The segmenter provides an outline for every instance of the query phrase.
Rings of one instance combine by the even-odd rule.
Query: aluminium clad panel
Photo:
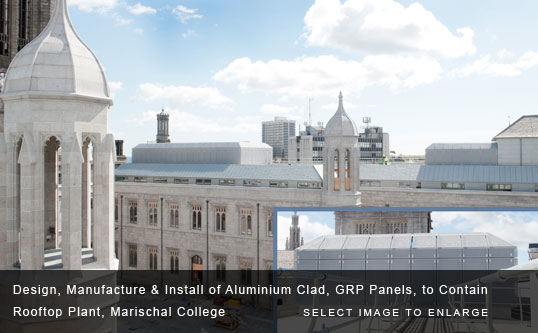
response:
[[[386,259],[390,258],[390,250],[392,239],[392,235],[382,234],[377,235],[371,235],[367,246],[367,250],[366,254],[368,259]]]
[[[319,253],[319,259],[322,260],[329,259],[333,259],[340,260],[341,258],[342,248],[346,240],[346,236],[325,236],[323,241],[320,245],[318,249]]]
[[[348,259],[359,259],[366,260],[366,248],[369,241],[369,235],[348,235],[342,249],[342,258],[347,260]]]
[[[438,258],[460,258],[463,256],[463,252],[461,236],[460,234],[437,234],[437,254]]]
[[[437,239],[436,234],[414,234],[412,242],[412,258],[436,258],[437,254]]]
[[[517,247],[490,233],[486,233],[486,238],[488,245],[489,253],[489,257],[504,258],[513,258],[517,256]]]
[[[411,256],[411,248],[412,234],[394,234],[391,245],[391,258],[405,258],[409,259]]]
[[[488,244],[484,233],[468,233],[466,234],[462,234],[463,256],[465,258],[487,258],[489,255]]]

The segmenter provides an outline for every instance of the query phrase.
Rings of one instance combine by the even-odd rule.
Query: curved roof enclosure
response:
[[[133,148],[132,163],[154,163],[177,164],[240,164],[263,165],[271,164],[272,158],[272,149],[268,144],[249,142],[218,142],[214,143],[170,143],[140,144]]]
[[[103,69],[95,55],[83,42],[75,31],[70,20],[67,8],[66,0],[57,0],[53,16],[41,34],[21,50],[13,60],[7,72],[5,88],[3,93],[7,95],[12,94],[28,93],[58,95],[68,95],[72,94],[106,99],[110,98],[109,90]]]
[[[324,135],[327,137],[334,136],[332,137],[351,136],[359,136],[357,128],[353,120],[349,117],[344,109],[343,104],[343,97],[340,91],[339,98],[339,105],[337,111],[329,121],[325,129]]]

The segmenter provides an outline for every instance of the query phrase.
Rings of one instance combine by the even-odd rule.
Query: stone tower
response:
[[[7,72],[3,91],[0,97],[4,105],[4,127],[0,137],[0,206],[0,269],[19,265],[23,269],[41,269],[45,267],[44,252],[50,249],[61,252],[63,269],[99,268],[116,270],[117,264],[114,253],[114,140],[112,134],[108,133],[108,115],[112,102],[104,72],[97,58],[75,32],[68,14],[66,0],[57,0],[52,18],[41,34],[27,45],[15,56]],[[92,248],[93,259],[89,264],[82,266],[81,248]]]
[[[0,73],[5,73],[10,63],[17,53],[29,42],[39,35],[51,18],[54,8],[55,0],[0,0]]]
[[[290,233],[289,237],[286,241],[286,250],[294,250],[302,245],[302,239],[300,235],[300,228],[298,225],[299,221],[299,217],[295,211],[292,217],[292,225],[290,228]]]
[[[170,142],[169,135],[169,114],[165,113],[164,109],[162,109],[161,113],[157,114],[157,134],[156,139],[157,143],[168,143]]]
[[[355,124],[352,119],[348,116],[343,106],[343,97],[340,91],[339,98],[339,104],[336,112],[327,124],[325,131],[323,191],[323,201],[326,206],[351,206],[360,205],[360,196],[359,187],[360,183],[359,172],[360,150],[358,139],[359,135]]]

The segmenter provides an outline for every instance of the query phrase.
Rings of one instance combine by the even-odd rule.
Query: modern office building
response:
[[[317,164],[323,163],[324,129],[322,125],[315,126],[307,125],[305,131],[300,131],[299,135],[288,139],[288,163]],[[382,157],[389,157],[390,153],[389,134],[383,131],[383,127],[373,126],[368,126],[361,129],[358,140],[361,153],[361,161],[364,163],[378,163]]]
[[[377,162],[381,157],[390,157],[390,149],[389,134],[383,131],[383,127],[375,126],[369,127],[370,126],[363,128],[359,135],[359,140],[361,152],[361,160],[365,161],[373,162]]]
[[[267,144],[273,148],[273,159],[287,159],[288,153],[288,140],[290,136],[294,137],[296,132],[295,129],[295,120],[289,120],[285,117],[275,117],[274,120],[262,122],[262,142]]]

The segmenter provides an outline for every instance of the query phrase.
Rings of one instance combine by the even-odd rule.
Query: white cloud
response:
[[[328,103],[330,104],[325,104],[321,106],[320,105],[320,110],[336,111],[338,107],[338,104],[336,103]],[[356,109],[358,107],[357,105],[352,103],[346,102],[345,105],[345,109],[348,110]]]
[[[385,85],[395,89],[402,87],[412,87],[433,82],[439,79],[442,72],[441,65],[435,60],[429,57],[382,55],[365,56],[362,61],[342,60],[334,56],[301,57],[290,61],[274,59],[267,62],[260,61],[252,62],[249,57],[238,58],[213,76],[214,80],[231,84],[236,84],[238,89],[245,91],[258,91],[276,93],[286,96],[292,96],[305,98],[311,96],[336,96],[340,90],[345,93],[357,93],[367,86],[380,85]]]
[[[453,70],[450,74],[456,76],[484,75],[485,76],[502,76],[507,77],[520,76],[524,71],[538,66],[538,53],[534,51],[527,51],[513,62],[504,62],[504,63],[493,61],[490,55],[483,56],[470,65]],[[501,50],[498,56],[501,60],[508,56],[507,53]]]
[[[296,106],[286,106],[271,104],[263,104],[260,108],[260,113],[267,115],[272,115],[276,116],[283,115],[287,115],[293,112],[298,111],[298,107]]]
[[[189,20],[194,19],[200,19],[203,17],[202,15],[197,13],[199,9],[193,8],[189,8],[182,5],[179,5],[173,9],[172,12],[178,17],[181,22],[181,23],[186,24]]]
[[[512,212],[434,212],[432,216],[434,230],[438,227],[443,227],[452,226],[457,230],[463,231],[468,230],[475,232],[489,232],[505,240],[514,245],[518,246],[520,250],[524,250],[528,248],[528,244],[534,242],[538,239],[538,217],[536,213],[532,214]]]
[[[144,33],[144,29],[140,28],[135,28],[133,31],[138,34],[141,35],[145,34]]]
[[[88,12],[96,11],[100,13],[106,12],[114,8],[119,4],[118,0],[94,0],[90,1],[86,0],[70,0],[68,5],[75,7],[80,10]]]
[[[180,141],[213,141],[214,139],[212,135],[216,133],[224,133],[231,134],[236,137],[241,134],[247,134],[251,136],[258,134],[261,130],[260,121],[257,117],[247,117],[241,116],[231,117],[225,114],[214,116],[211,121],[207,121],[207,117],[199,115],[194,112],[187,112],[172,108],[166,108],[165,110],[170,116],[170,132],[173,137],[176,133],[187,140]],[[156,124],[156,116],[159,111],[155,110],[149,110],[142,113],[140,117],[128,120],[129,123],[140,126],[150,124]]]
[[[305,243],[324,235],[334,235],[334,229],[333,229],[327,225],[317,221],[310,221],[309,216],[299,215],[299,226],[301,230],[301,237],[303,237]],[[291,225],[291,217],[286,217],[278,216],[278,235],[277,239],[278,245],[277,244],[278,250],[285,250],[286,237],[289,237],[289,229]]]
[[[472,40],[474,33],[470,28],[460,28],[456,30],[457,34],[453,33],[429,11],[420,4],[416,2],[406,7],[393,0],[348,0],[343,3],[338,0],[316,0],[304,17],[305,29],[305,37],[309,45],[324,46],[357,51],[373,54],[411,53],[418,52],[452,58],[475,53],[475,48]]]
[[[145,6],[143,5],[139,2],[132,6],[128,5],[126,7],[129,12],[134,15],[149,14],[154,14],[158,11],[157,10],[149,6]]]
[[[182,37],[184,38],[188,38],[193,36],[195,35],[195,31],[191,29],[188,29],[186,32],[182,33]]]
[[[113,97],[115,96],[117,92],[121,90],[123,86],[123,82],[119,81],[109,81],[108,83],[112,98]]]
[[[165,85],[157,83],[145,83],[139,85],[137,95],[138,99],[148,102],[153,102],[164,103],[168,106],[175,108],[191,107],[216,108],[228,107],[232,102],[229,98],[221,94],[218,89],[209,87],[197,87],[185,86]]]
[[[133,20],[128,18],[124,18],[120,16],[115,16],[115,18],[116,22],[120,25],[128,25],[134,22],[133,21]]]

